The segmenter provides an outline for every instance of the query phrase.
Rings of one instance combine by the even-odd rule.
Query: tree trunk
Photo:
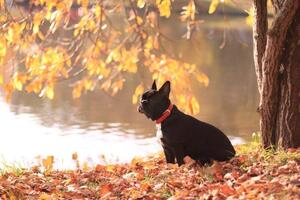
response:
[[[281,90],[279,106],[280,105],[278,116],[277,118],[276,131],[276,137],[275,141],[277,146],[286,148],[293,147],[300,147],[300,105],[299,101],[300,97],[300,9],[298,8],[297,12],[287,34],[286,40],[285,51],[283,55],[282,63],[282,67],[281,84],[280,86]]]
[[[299,103],[300,95],[300,68],[299,63],[300,31],[299,0],[274,0],[273,3],[276,13],[272,25],[266,33],[266,24],[267,10],[266,1],[262,0],[254,0],[255,17],[254,36],[254,54],[260,97],[259,111],[261,116],[261,130],[263,138],[263,143],[265,148],[273,147],[280,148],[300,147],[300,107]]]

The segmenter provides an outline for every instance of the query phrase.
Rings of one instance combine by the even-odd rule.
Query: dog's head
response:
[[[153,121],[159,118],[168,107],[170,104],[169,96],[170,92],[170,82],[168,81],[165,82],[162,87],[158,90],[156,84],[155,79],[154,81],[151,88],[151,89],[147,91],[141,96],[140,103],[138,107],[138,111],[141,113],[145,114],[148,118],[152,119]]]

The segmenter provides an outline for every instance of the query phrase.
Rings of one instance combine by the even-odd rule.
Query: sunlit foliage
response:
[[[140,95],[149,85],[152,79],[157,79],[159,86],[166,80],[171,80],[172,86],[176,88],[171,99],[186,111],[194,114],[199,112],[199,105],[191,87],[193,82],[198,82],[207,86],[209,82],[208,77],[199,70],[199,66],[184,61],[167,54],[161,47],[161,41],[167,37],[160,30],[160,20],[169,18],[172,14],[172,6],[175,0],[125,0],[121,1],[101,0],[94,1],[84,0],[47,0],[12,1],[11,5],[0,0],[0,85],[4,88],[8,100],[14,91],[24,91],[51,99],[55,98],[55,87],[57,83],[66,80],[70,80],[74,98],[79,98],[82,94],[99,88],[105,92],[114,95],[123,88],[125,83],[133,76],[141,77],[141,83],[137,85],[132,98],[132,103],[137,103]],[[185,2],[179,17],[182,22],[186,22],[186,38],[190,40],[194,25],[198,23],[195,15],[197,14],[195,0],[190,0]],[[221,1],[212,1],[208,12],[213,13]]]

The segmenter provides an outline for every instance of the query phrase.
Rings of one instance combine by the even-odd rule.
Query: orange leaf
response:
[[[225,184],[226,185],[222,185],[220,188],[220,191],[226,196],[234,195],[235,194],[235,190],[231,187]]]
[[[51,196],[45,193],[43,193],[39,196],[38,200],[50,200],[53,198]]]
[[[78,159],[78,155],[76,151],[75,153],[72,154],[72,158],[73,160],[77,160]]]
[[[43,159],[42,162],[43,165],[47,170],[52,169],[54,161],[54,156],[47,156],[46,159]]]
[[[106,195],[112,191],[113,187],[113,185],[111,184],[105,184],[101,186],[99,190],[99,194],[101,197]]]
[[[81,94],[83,88],[82,81],[79,81],[74,87],[72,93],[73,98],[76,99],[74,98],[78,98],[82,95]]]
[[[141,189],[142,191],[146,191],[146,192],[150,190],[151,190],[151,186],[149,184],[145,183],[144,183],[142,184],[141,185]]]
[[[0,0],[0,9],[4,9],[5,7],[5,0]]]
[[[100,172],[104,170],[105,168],[105,166],[97,164],[95,168],[96,173],[97,172]]]

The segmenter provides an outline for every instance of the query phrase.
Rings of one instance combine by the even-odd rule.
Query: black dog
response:
[[[140,104],[138,108],[139,112],[144,114],[149,118],[161,125],[162,136],[161,139],[167,163],[175,163],[175,157],[178,165],[183,165],[185,156],[188,156],[201,164],[209,163],[213,160],[222,161],[228,160],[235,155],[235,151],[230,141],[224,133],[214,126],[196,119],[179,111],[175,105],[172,105],[169,99],[170,87],[170,81],[165,82],[161,88],[157,91],[156,82],[154,81],[151,89],[142,95]]]

